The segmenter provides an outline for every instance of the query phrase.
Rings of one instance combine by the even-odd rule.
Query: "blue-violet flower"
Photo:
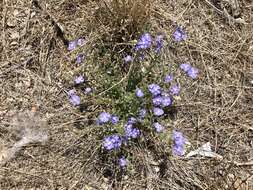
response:
[[[170,87],[170,91],[172,95],[178,95],[180,91],[180,87],[178,85],[174,85]]]
[[[163,132],[164,128],[160,123],[157,122],[153,124],[154,128],[155,128],[156,132],[161,133],[159,132]]]
[[[150,48],[150,47],[152,44],[152,38],[150,34],[148,33],[146,33],[142,35],[137,43],[135,47],[136,52],[137,51],[141,49],[146,49]]]
[[[173,79],[173,75],[169,74],[167,74],[164,79],[164,82],[167,83],[171,82]]]
[[[121,146],[122,142],[122,140],[120,136],[115,134],[115,135],[108,136],[104,138],[103,143],[104,148],[108,150],[117,149]]]
[[[123,155],[119,160],[119,164],[121,167],[125,167],[127,165],[127,161],[125,157]]]
[[[113,125],[117,124],[119,121],[119,117],[115,115],[112,115],[111,117],[111,121]]]
[[[150,92],[151,92],[153,96],[156,96],[161,94],[162,90],[160,86],[156,84],[150,84],[149,86],[148,84],[148,88]]]
[[[153,107],[153,112],[155,116],[162,116],[164,113],[163,109],[156,107],[154,109]]]
[[[182,28],[183,27],[177,27],[177,28],[173,34],[174,39],[177,43],[178,42],[185,40],[187,36],[186,33]]]
[[[100,113],[100,115],[98,117],[98,124],[102,124],[107,123],[111,120],[111,115],[110,114],[106,112],[104,112]]]
[[[141,89],[137,88],[135,92],[135,93],[137,97],[142,98],[144,95],[143,91]]]
[[[75,80],[75,84],[80,84],[84,82],[85,81],[84,77],[80,75],[81,76],[76,77]]]

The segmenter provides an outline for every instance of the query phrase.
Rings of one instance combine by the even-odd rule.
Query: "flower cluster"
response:
[[[101,112],[103,113],[100,113],[97,120],[97,124],[99,125],[106,124],[110,122],[114,125],[118,123],[119,121],[119,117],[115,115],[112,115],[106,112]]]
[[[123,139],[127,140],[131,138],[136,138],[140,136],[140,130],[134,126],[138,121],[136,118],[132,117],[130,117],[124,127],[125,133],[123,136],[120,136],[121,139]],[[97,122],[98,125],[105,124],[109,123],[110,122],[115,125],[116,124],[119,122],[119,117],[115,116],[117,115],[112,115],[106,112],[101,112],[98,117]],[[109,143],[105,143],[106,142],[108,142],[108,138],[106,137],[105,136],[104,141],[104,149],[105,147],[108,151],[109,150],[106,145]],[[116,149],[116,147],[112,147],[110,150],[115,149]],[[110,141],[112,141],[111,138],[110,139],[109,137]],[[121,145],[120,143],[119,147]]]
[[[163,76],[159,83],[152,80],[147,86],[143,86],[142,81],[135,85],[139,87],[134,87],[133,91],[128,92],[134,99],[133,103],[134,111],[128,112],[128,114],[123,116],[115,110],[114,114],[109,113],[104,111],[98,114],[96,122],[98,126],[104,125],[110,129],[109,135],[103,138],[103,148],[108,151],[117,151],[123,146],[127,146],[130,142],[135,141],[145,135],[144,127],[150,127],[155,133],[162,133],[166,130],[166,126],[162,120],[166,118],[166,114],[169,113],[171,106],[180,94],[181,86],[177,81],[179,81],[172,71]],[[162,49],[165,45],[166,36],[162,33],[152,37],[152,35],[148,33],[143,33],[133,48],[133,53],[124,53],[122,61],[126,65],[135,63],[135,61],[140,62],[144,60],[148,60],[148,51],[153,51],[154,57],[157,58]],[[182,133],[177,131],[173,131],[172,136],[173,144],[172,151],[174,155],[182,156],[184,153],[185,139]],[[198,69],[186,63],[180,65],[180,69],[186,73],[191,79],[196,79],[199,73]],[[186,40],[187,36],[182,27],[177,27],[172,36],[175,42],[179,42]],[[68,92],[69,101],[75,106],[79,106],[81,102],[81,98],[77,95],[76,91],[73,89]],[[78,46],[81,47],[86,43],[85,39],[81,38],[76,40],[69,42],[68,48],[69,52],[75,50]],[[87,78],[82,75],[77,75],[74,79],[74,87],[86,86]],[[117,161],[119,166],[124,167],[127,165],[127,158],[122,154]],[[76,63],[81,64],[85,57],[83,53],[78,53],[76,59]],[[94,90],[89,87],[84,88],[86,89],[82,89],[84,94],[89,94]],[[111,134],[112,131],[116,131],[114,134]],[[123,117],[128,120],[123,121]],[[132,99],[130,99],[130,104],[132,103]],[[112,127],[108,127],[108,125],[113,126],[113,130]],[[115,114],[119,114],[120,118]],[[138,104],[134,105],[135,101]]]
[[[84,40],[86,39],[80,38],[76,40],[74,40],[69,42],[67,50],[68,49],[70,51],[72,51],[77,48],[77,46],[83,47],[81,46],[85,45],[86,41]]]
[[[79,97],[74,89],[73,89],[71,90],[67,93],[69,98],[70,103],[75,106],[76,106],[80,105],[81,101],[80,95]],[[81,75],[79,76],[78,76],[74,79],[74,83],[77,85],[80,85],[85,82],[85,80],[83,76]],[[92,91],[93,90],[89,87],[85,87],[87,88],[84,88],[83,93],[87,95],[91,93]]]
[[[74,83],[76,87],[78,86],[82,86],[82,90],[84,94],[88,95],[88,94],[92,93],[92,88],[88,87],[87,86],[87,85],[88,84],[83,84],[87,82],[83,75],[79,75],[74,78]],[[80,38],[69,42],[67,49],[70,51],[71,51],[75,50],[78,46],[81,47],[85,45],[86,44],[86,40],[84,38]],[[72,105],[77,106],[81,104],[81,100],[80,95],[79,97],[74,89],[73,89],[68,92],[68,94],[69,100]],[[76,63],[81,64],[84,58],[85,57],[83,53],[78,53],[76,59]],[[87,87],[84,88],[83,87],[84,85]]]
[[[122,143],[122,139],[121,136],[114,134],[115,135],[108,136],[104,138],[103,144],[106,150],[109,150],[121,148],[120,147]]]
[[[180,87],[177,85],[173,85],[172,87],[171,85],[170,92],[172,95],[178,95],[180,91]]]
[[[182,133],[177,131],[173,131],[172,137],[173,139],[173,144],[174,142],[172,150],[174,155],[176,155],[180,156],[184,155],[184,154],[185,138],[184,138]]]
[[[187,63],[183,63],[185,64],[181,64],[180,67],[187,75],[193,79],[196,79],[199,73],[198,69],[194,67],[193,67],[189,64]]]
[[[125,136],[128,138],[136,138],[140,136],[140,131],[139,129],[134,127],[133,124],[132,125],[129,121],[125,126],[124,128],[125,130]]]
[[[80,38],[69,42],[68,45],[67,49],[69,50],[67,51],[72,51],[76,49],[78,46],[81,47],[85,45],[86,44],[86,40],[84,38]],[[83,61],[85,57],[84,54],[80,53],[79,53],[76,58],[76,62],[77,64],[81,64]]]
[[[75,90],[71,89],[73,90],[70,90],[68,93],[69,101],[70,101],[72,105],[76,106],[80,105],[81,100],[79,96],[77,95]]]
[[[170,91],[171,93],[168,92],[160,87],[159,85],[155,84],[150,84],[149,86],[148,84],[148,89],[152,96],[153,96],[152,101],[152,102],[154,106],[153,110],[153,114],[156,116],[161,116],[165,113],[164,112],[163,108],[166,108],[172,105],[172,95],[178,95],[179,91],[180,90],[176,87],[178,86],[172,86]]]

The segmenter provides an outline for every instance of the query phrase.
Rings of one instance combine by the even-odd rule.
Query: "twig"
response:
[[[223,11],[222,11],[219,9],[209,1],[207,0],[204,1],[218,12],[218,13],[223,15]]]
[[[234,164],[237,166],[249,166],[253,165],[253,159],[252,161],[244,162],[236,162],[235,160]]]

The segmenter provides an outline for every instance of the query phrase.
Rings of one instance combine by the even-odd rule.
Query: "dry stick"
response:
[[[229,108],[228,108],[224,111],[222,112],[224,113],[228,112],[236,103],[240,97],[242,93],[242,91],[239,91],[238,95],[234,101]]]
[[[234,164],[238,166],[252,166],[253,164],[253,159],[252,161],[244,162],[236,162],[235,160]]]
[[[206,3],[216,10],[219,14],[223,14],[223,11],[222,11],[212,4],[210,1],[206,0],[205,1]]]

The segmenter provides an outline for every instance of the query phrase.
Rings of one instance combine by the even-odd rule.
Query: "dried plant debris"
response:
[[[11,159],[14,158],[16,153],[21,150],[21,148],[29,144],[30,143],[36,143],[38,142],[43,144],[44,143],[48,140],[48,135],[45,129],[46,125],[46,121],[40,118],[35,112],[31,111],[25,111],[27,112],[22,112],[17,114],[13,119],[12,124],[10,131],[13,131],[16,136],[20,138],[11,148],[6,148],[2,143],[0,148],[0,164],[4,164]]]
[[[198,155],[205,157],[212,158],[222,159],[222,156],[216,153],[211,150],[211,146],[210,142],[207,142],[197,149],[190,152],[186,155],[186,158],[188,158]]]

